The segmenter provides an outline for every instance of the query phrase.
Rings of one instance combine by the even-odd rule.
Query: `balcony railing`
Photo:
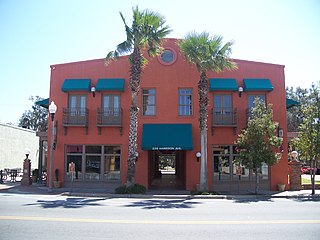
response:
[[[80,126],[87,127],[88,125],[88,118],[89,112],[87,108],[63,108],[63,125],[66,126]]]
[[[98,108],[97,113],[97,126],[100,127],[117,126],[121,127],[122,125],[122,109],[120,108]]]
[[[233,131],[235,135],[236,133],[238,124],[238,120],[237,109],[235,108],[213,108],[212,111],[212,121],[211,130],[212,136],[214,133],[214,128],[219,127],[233,127]]]
[[[237,125],[237,109],[235,108],[213,108],[212,111],[212,127],[227,126],[236,127]]]

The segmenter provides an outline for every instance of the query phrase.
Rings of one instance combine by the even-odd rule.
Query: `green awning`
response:
[[[49,105],[49,98],[48,98],[46,99],[45,99],[35,102],[35,104],[48,109]]]
[[[301,103],[292,99],[286,98],[286,108],[288,109],[294,106],[296,106],[300,104]]]
[[[63,84],[62,89],[63,92],[78,91],[86,91],[90,92],[90,84],[91,80],[89,79],[65,79],[65,80]]]
[[[244,84],[244,91],[273,91],[273,87],[269,79],[245,79],[243,80]]]
[[[217,91],[221,90],[232,91],[238,91],[238,85],[236,79],[228,78],[211,78],[210,80],[209,78],[210,84],[210,91]]]
[[[192,135],[192,124],[143,124],[142,141],[142,149],[145,150],[193,150]]]
[[[124,79],[116,78],[112,78],[108,79],[99,79],[97,84],[96,87],[96,91],[124,91]]]

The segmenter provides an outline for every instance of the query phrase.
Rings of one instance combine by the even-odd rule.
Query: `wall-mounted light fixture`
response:
[[[282,138],[284,134],[283,131],[283,129],[282,128],[278,128],[278,136]]]
[[[93,86],[91,87],[91,91],[93,95],[94,98],[95,96],[96,88]]]
[[[201,153],[199,152],[196,153],[197,161],[198,163],[201,157]]]
[[[243,90],[244,91],[243,87],[240,86],[238,89],[239,95],[240,98],[242,95]]]

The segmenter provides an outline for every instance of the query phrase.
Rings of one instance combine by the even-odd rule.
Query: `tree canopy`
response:
[[[32,96],[28,99],[33,102],[33,104],[32,109],[28,110],[25,111],[20,118],[18,126],[36,131],[47,131],[48,125],[48,111],[47,109],[35,104],[37,102],[42,100],[44,99],[38,96]]]
[[[319,86],[313,85],[310,91],[310,96],[309,98],[310,104],[304,106],[302,110],[303,116],[302,122],[299,126],[299,136],[296,140],[300,154],[300,158],[310,162],[313,168],[311,176],[312,188],[312,194],[316,193],[315,192],[315,170],[317,166],[317,163],[320,159],[320,81],[318,85]]]
[[[312,104],[313,104],[315,96],[314,97],[315,89],[319,88],[320,84],[319,80],[317,84],[312,84],[311,88],[305,88],[297,87],[295,90],[292,86],[291,88],[287,87],[286,90],[286,94],[287,98],[294,100],[299,102],[300,103],[296,106],[287,109],[287,118],[288,132],[298,132],[299,125],[302,123],[305,115],[303,109]]]
[[[281,155],[279,147],[281,146],[283,139],[277,136],[278,123],[273,121],[273,114],[272,105],[266,106],[264,102],[256,98],[254,101],[254,106],[251,110],[251,114],[248,120],[247,128],[243,129],[239,135],[236,142],[237,148],[239,155],[235,160],[236,163],[249,169],[253,170],[256,176],[256,194],[258,190],[258,174],[261,169],[262,162],[271,165],[276,163]]]

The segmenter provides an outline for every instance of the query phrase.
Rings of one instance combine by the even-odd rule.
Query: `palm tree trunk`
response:
[[[129,82],[131,90],[132,95],[130,111],[130,121],[129,136],[128,153],[127,168],[127,172],[126,183],[127,187],[135,184],[135,165],[137,158],[137,143],[138,121],[138,115],[139,111],[138,104],[138,94],[140,87],[140,80],[142,68],[141,56],[139,48],[135,48],[133,54],[132,52],[131,59],[132,63],[130,71],[130,82]]]
[[[200,79],[198,83],[199,105],[199,123],[201,143],[201,156],[200,177],[200,183],[199,190],[203,192],[204,191],[208,191],[208,179],[207,158],[207,129],[208,107],[208,93],[209,87],[208,80],[206,74],[206,72],[201,72]]]

